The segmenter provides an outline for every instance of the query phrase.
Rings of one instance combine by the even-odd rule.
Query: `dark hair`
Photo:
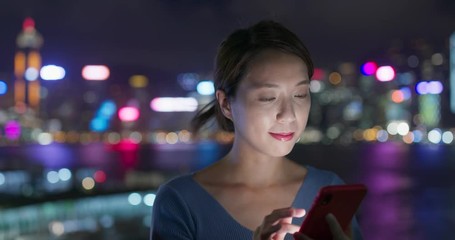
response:
[[[296,55],[304,61],[308,69],[309,78],[313,76],[314,67],[309,52],[305,46],[295,34],[277,22],[271,21],[262,21],[248,28],[236,30],[226,39],[220,44],[216,58],[214,81],[215,89],[224,91],[228,98],[235,97],[238,85],[247,72],[247,67],[254,57],[264,50],[273,49]],[[200,110],[192,120],[191,124],[193,133],[197,133],[204,124],[214,117],[215,117],[220,128],[225,131],[234,132],[234,127],[232,121],[224,116],[216,99],[215,99]]]

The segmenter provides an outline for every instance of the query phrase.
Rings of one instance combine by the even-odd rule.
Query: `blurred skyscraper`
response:
[[[40,101],[40,92],[39,73],[41,66],[41,56],[39,50],[43,43],[43,39],[40,33],[35,28],[35,21],[31,18],[25,18],[22,31],[19,34],[16,40],[17,50],[15,55],[14,64],[15,82],[14,91],[15,107],[18,112],[24,112],[28,108],[32,108],[38,113]]]

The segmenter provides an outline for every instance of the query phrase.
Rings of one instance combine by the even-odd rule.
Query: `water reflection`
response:
[[[154,199],[154,192],[161,183],[178,174],[194,171],[209,165],[228,151],[229,146],[211,142],[196,144],[172,144],[139,145],[132,142],[120,142],[114,145],[99,144],[79,145],[52,144],[45,146],[8,147],[0,148],[0,205],[3,209],[0,213],[0,239],[39,239],[122,239],[147,239],[151,209]],[[390,142],[386,143],[364,144],[346,146],[298,145],[289,156],[302,164],[308,164],[337,172],[347,182],[363,182],[370,189],[359,211],[359,221],[366,239],[450,239],[454,228],[455,179],[452,175],[455,168],[455,147],[445,145],[410,145]]]

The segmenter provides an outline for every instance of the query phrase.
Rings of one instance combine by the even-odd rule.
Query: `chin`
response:
[[[273,148],[268,148],[267,151],[271,156],[278,157],[282,157],[288,155],[292,150],[294,146],[294,144],[293,144],[289,146],[281,146]]]

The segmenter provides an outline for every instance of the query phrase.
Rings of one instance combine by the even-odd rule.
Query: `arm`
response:
[[[169,186],[164,185],[159,189],[154,203],[152,215],[152,221],[150,239],[157,240],[167,239],[184,240],[195,239],[194,232],[195,226],[188,206],[184,200],[175,189]]]

